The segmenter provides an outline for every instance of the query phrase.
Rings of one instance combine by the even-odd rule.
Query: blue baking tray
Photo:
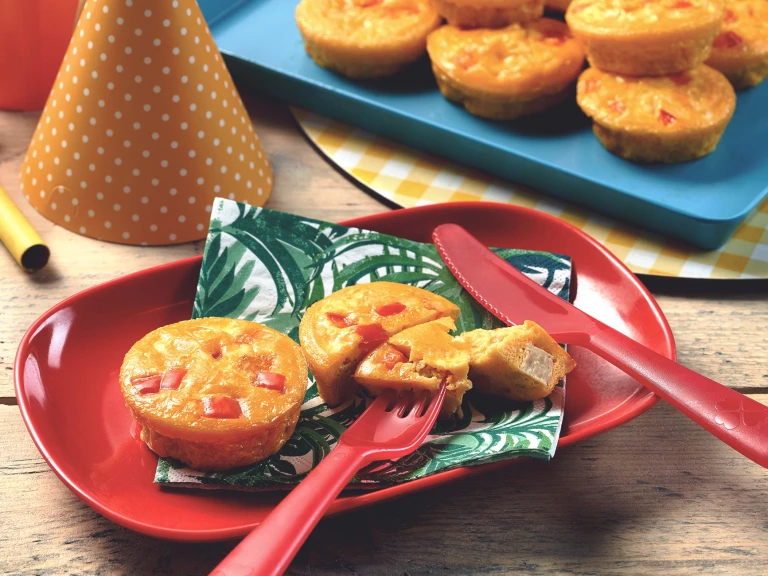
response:
[[[438,91],[426,58],[394,77],[378,81],[352,81],[317,67],[306,54],[293,17],[298,0],[199,0],[216,41],[239,85],[263,91],[295,104],[426,151],[484,170],[654,231],[692,243],[703,248],[718,248],[768,194],[768,83],[739,94],[737,110],[717,150],[706,158],[678,165],[641,165],[623,161],[604,150],[592,133],[590,124],[572,102],[537,117],[506,123],[482,120],[443,99]]]

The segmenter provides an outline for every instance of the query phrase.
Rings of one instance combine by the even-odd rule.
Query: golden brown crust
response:
[[[723,26],[719,35],[714,40],[711,54],[706,63],[724,74],[737,90],[758,85],[768,76],[768,3],[764,0],[727,0]]]
[[[576,366],[575,361],[539,326],[531,321],[527,321],[521,326],[514,326],[490,331],[479,329],[459,335],[455,340],[468,346],[470,351],[470,376],[475,390],[482,393],[501,397],[516,401],[531,401],[547,397],[559,381]],[[552,358],[552,368],[547,382],[537,380],[520,369],[524,361],[528,344],[545,352]]]
[[[122,392],[134,417],[143,428],[143,435],[162,452],[201,469],[220,469],[252,463],[278,450],[293,430],[307,387],[307,365],[299,346],[286,336],[270,328],[252,322],[222,318],[206,318],[176,323],[151,332],[136,343],[126,355],[119,376]],[[166,378],[175,374],[177,379],[165,389]],[[201,448],[207,446],[213,450],[207,456]],[[162,379],[163,389],[156,389]],[[228,462],[226,453],[234,458]]]
[[[593,119],[595,133],[608,150],[628,159],[647,162],[679,162],[699,157],[711,152],[717,144],[734,112],[736,101],[734,90],[724,76],[712,68],[702,65],[693,70],[674,76],[637,78],[617,76],[591,68],[582,73],[577,86],[577,102],[584,112]]]
[[[591,65],[604,71],[617,74],[637,76],[658,76],[672,74],[693,68],[706,60],[710,52],[712,42],[720,30],[724,8],[723,0],[573,0],[566,13],[566,19],[573,34],[582,44]]]
[[[439,26],[441,19],[429,0],[302,0],[295,11],[296,21],[305,43],[306,50],[318,65],[353,78],[373,78],[391,75],[404,66],[420,57],[424,53],[427,35]]]
[[[445,298],[413,286],[388,282],[376,282],[343,288],[311,306],[304,315],[299,326],[299,336],[301,345],[317,384],[319,393],[325,402],[333,407],[354,396],[358,387],[352,377],[357,364],[363,356],[390,336],[410,327],[444,317],[458,319],[460,309]],[[359,334],[361,326],[381,326],[382,340],[371,345]],[[394,304],[401,304],[404,308],[399,312],[383,315],[376,311]]]
[[[444,17],[450,25],[465,28],[499,28],[514,23],[520,23],[535,20],[542,16],[544,8],[544,0],[432,0],[440,15]]]
[[[439,88],[446,98],[462,103],[468,111],[479,116],[497,119],[511,119],[543,110],[556,104],[566,97],[584,62],[583,52],[564,24],[554,20],[544,18],[534,22],[513,25],[497,30],[463,30],[453,26],[445,26],[430,34],[427,46]]]

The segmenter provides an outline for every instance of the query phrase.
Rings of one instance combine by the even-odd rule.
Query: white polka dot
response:
[[[122,159],[118,157],[119,158],[115,158],[114,163],[117,165],[121,165],[122,163]]]
[[[200,92],[204,91],[203,90],[203,86],[202,84],[198,84],[197,89]]]
[[[120,111],[116,111],[114,115],[116,119],[121,119],[122,117],[122,113]]]
[[[206,205],[205,207],[205,211],[210,214],[212,207],[211,205]]]
[[[129,46],[127,46],[124,50],[126,54],[130,55],[132,52],[132,48]]]
[[[214,145],[217,146],[220,144],[220,140],[217,138],[215,138],[213,142]]]
[[[186,35],[187,33],[187,29],[184,27],[182,27],[180,31],[182,35]]]
[[[69,222],[70,221],[70,217],[68,214],[64,216],[64,218],[65,222]]]
[[[251,189],[252,187],[252,183],[249,179],[246,184],[248,189]]]
[[[226,108],[228,107],[228,102],[225,98],[222,102],[223,107]]]
[[[187,169],[183,168],[180,171],[180,175],[182,176],[186,176],[188,172],[187,173]]]
[[[148,150],[144,150],[142,153],[142,155],[144,158],[148,158],[150,156],[150,152]]]
[[[157,85],[153,87],[153,92],[156,93],[160,93],[161,89],[159,85]]]
[[[177,189],[173,188],[172,187],[169,191],[169,193],[171,196],[175,196],[177,193]]]
[[[101,61],[106,61],[107,57],[106,53],[101,53],[100,57]]]
[[[214,90],[211,94],[211,98],[214,99],[216,99],[217,96],[215,91]]]
[[[196,198],[194,196],[190,196],[188,200],[190,204],[194,204],[196,202]]]
[[[181,129],[183,130],[187,130],[188,126],[187,122],[182,122],[180,125]]]
[[[56,210],[57,208],[57,204],[54,202],[53,201],[50,205],[53,210]]]
[[[133,214],[132,216],[132,220],[135,222],[139,220],[140,218],[138,214]]]
[[[111,222],[109,221],[105,221],[104,226],[105,224],[105,227],[109,229],[110,227],[111,229]]]
[[[103,12],[106,13],[109,11],[109,8],[106,4],[103,8]]]
[[[146,196],[141,198],[141,202],[144,204],[147,204],[149,201],[148,196],[147,198]]]
[[[107,86],[109,90],[113,90],[114,88],[114,83],[110,82],[108,82]]]
[[[150,230],[154,232],[157,231],[158,228],[157,225],[153,224],[150,226]]]
[[[92,71],[91,75],[93,76],[91,77],[95,79],[98,78],[98,74],[97,71]]]
[[[126,93],[124,97],[126,101],[130,101],[132,99],[132,95],[130,93]]]
[[[95,117],[91,117],[89,121],[90,124],[92,125],[96,125],[97,122]]]
[[[176,149],[178,146],[178,142],[174,141],[172,141],[170,145],[171,145],[171,148]]]
[[[219,124],[220,127],[223,127],[225,125],[225,121],[222,119],[220,119]]]
[[[204,230],[204,225],[202,224],[197,224],[196,228],[199,232],[200,231]]]
[[[93,172],[97,169],[96,168],[95,164],[89,164],[89,169],[92,173]]]
[[[194,64],[195,62],[195,60],[194,56],[190,56],[189,59],[190,64]]]
[[[123,232],[122,235],[123,239],[129,239],[130,235],[128,232]]]
[[[138,27],[135,31],[135,35],[137,36],[141,36],[142,34],[142,30],[139,28]]]
[[[188,82],[188,76],[184,75],[181,78],[181,82],[185,84]]]
[[[145,104],[143,107],[143,108],[145,112],[149,112],[151,110],[151,106],[149,104]]]
[[[238,181],[241,179],[241,175],[239,173],[235,173],[235,180]]]
[[[87,183],[85,181],[81,181],[80,183],[80,187],[83,189],[87,188]]]
[[[159,139],[159,133],[155,132],[153,132],[151,137],[152,137],[153,140],[155,140]]]
[[[79,228],[79,232],[82,234],[84,234],[86,232],[86,228],[82,226]]]
[[[184,223],[186,219],[184,215],[180,215],[178,218],[178,220],[180,223]]]
[[[213,161],[212,162],[212,157],[211,159],[210,157],[206,159],[206,165],[211,165]]]
[[[104,196],[103,193],[99,192],[96,195],[97,199],[99,200],[103,200]],[[110,182],[111,182],[111,179],[107,181]]]
[[[131,142],[129,140],[125,140],[123,143],[124,147],[129,148],[131,146]]]
[[[162,162],[161,160],[161,165],[164,169],[165,168],[168,166],[168,162],[167,160],[163,160]]]
[[[226,173],[227,172],[227,168],[226,166],[222,166],[221,169],[220,168],[222,174]]]
[[[206,118],[208,119],[212,118],[212,114],[209,110],[207,113],[206,111]]]
[[[115,68],[118,73],[122,73],[123,69],[123,66],[121,65],[117,65],[116,68]]]
[[[168,74],[170,73],[170,68],[166,66],[162,70],[163,73],[167,75]]]
[[[66,140],[62,140],[61,145],[64,148],[68,147],[67,146],[67,142]]]
[[[161,44],[161,43],[160,39],[155,39],[153,42],[154,45],[156,46],[160,46]]]
[[[177,237],[176,234],[172,233],[169,235],[169,239],[172,241],[175,241]]]
[[[140,170],[136,168],[135,167],[132,171],[132,175],[135,176],[139,176],[140,174]]]
[[[140,75],[136,75],[134,79],[136,83],[141,83],[142,81],[142,77]]]
[[[151,181],[152,185],[154,186],[158,186],[159,182],[160,181],[156,178],[153,178]]]
[[[192,103],[189,108],[190,108],[191,111],[195,111],[197,107],[196,104]]]
[[[141,124],[138,122],[134,122],[133,127],[135,130],[139,130],[141,128]]]
[[[176,48],[173,48],[172,52],[174,55],[178,55],[180,53],[180,49],[178,47],[174,47]]]
[[[113,206],[113,210],[117,212],[119,212],[121,207],[120,206],[119,204],[114,204]]]
[[[103,147],[99,147],[97,148],[97,152],[99,155],[103,155],[104,153],[104,149]]]
[[[168,113],[162,115],[162,120],[164,121],[168,121],[170,117]]]
[[[204,182],[204,178],[200,177],[197,180],[197,184],[200,185],[202,185]]]
[[[221,189],[221,188],[218,184],[214,186],[214,192],[219,193]]]
[[[228,154],[232,155],[233,149],[231,146],[228,146],[226,150]]]
[[[131,191],[131,190],[130,186],[125,186],[123,187],[123,191],[125,194],[129,194]]]
[[[163,20],[163,26],[165,27],[169,27],[171,23],[172,22],[168,19],[164,19],[166,20]]]
[[[160,211],[162,213],[167,213],[168,209],[166,206],[161,206]]]
[[[174,95],[172,98],[172,101],[176,103],[178,103],[180,101],[180,97],[178,95]]]
[[[116,21],[117,21],[118,25],[122,25],[124,23],[124,19],[122,17],[118,17]]]
[[[194,158],[196,156],[196,152],[194,150],[190,150],[188,154],[190,158]]]
[[[144,13],[145,17],[151,17],[152,13],[151,10],[147,9]]]
[[[87,213],[89,217],[94,217],[95,215],[95,214],[94,210],[91,209],[90,211],[89,209]]]

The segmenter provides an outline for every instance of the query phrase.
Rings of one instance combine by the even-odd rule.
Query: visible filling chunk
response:
[[[554,364],[554,360],[552,356],[543,350],[529,343],[526,346],[524,359],[520,366],[520,371],[543,384],[547,384],[551,380]]]

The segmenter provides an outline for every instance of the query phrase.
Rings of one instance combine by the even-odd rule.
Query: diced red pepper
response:
[[[394,302],[396,303],[387,304],[379,307],[375,310],[378,315],[383,316],[389,316],[401,313],[403,311],[406,309],[405,305],[399,302]]]
[[[678,0],[672,7],[676,9],[690,8],[694,5],[690,2],[686,0]]]
[[[662,123],[666,126],[676,122],[677,118],[673,115],[666,111],[661,109],[659,113],[659,118]]]
[[[187,372],[187,369],[170,369],[163,376],[160,390],[177,390],[179,387],[182,380]]]
[[[337,313],[327,312],[326,317],[336,326],[340,328],[345,328],[356,323],[352,320],[346,315],[339,314]]]
[[[716,48],[721,48],[725,49],[737,47],[743,43],[742,37],[736,33],[732,31],[727,31],[719,34],[715,39],[713,45]]]
[[[286,379],[284,375],[270,372],[259,372],[256,376],[255,386],[277,391],[281,393],[285,393],[285,383]]]
[[[381,0],[356,0],[356,3],[358,7],[365,8],[375,6],[381,3],[383,1]]]
[[[237,401],[227,396],[203,397],[204,414],[206,417],[217,418],[239,418],[242,414],[241,407]]]
[[[618,99],[615,99],[610,102],[609,107],[611,110],[617,114],[622,114],[626,109],[625,105]]]
[[[388,370],[392,370],[399,363],[403,363],[408,362],[408,358],[401,352],[398,349],[389,347],[385,352],[383,358],[383,362]]]
[[[681,86],[689,84],[692,78],[687,74],[683,72],[678,74],[670,75],[669,78],[676,84]]]
[[[161,381],[162,377],[158,374],[134,379],[131,382],[134,387],[136,387],[141,395],[153,394],[159,392],[161,388]]]
[[[355,328],[355,332],[362,338],[362,342],[360,345],[360,349],[367,352],[387,341],[389,337],[387,333],[380,324],[370,324],[368,325],[360,325]]]
[[[726,9],[724,16],[724,22],[727,23],[733,23],[737,21],[738,19],[735,13],[730,9]]]
[[[220,350],[218,350],[212,353],[212,355],[213,359],[217,360],[221,359],[222,355],[222,351]]]

